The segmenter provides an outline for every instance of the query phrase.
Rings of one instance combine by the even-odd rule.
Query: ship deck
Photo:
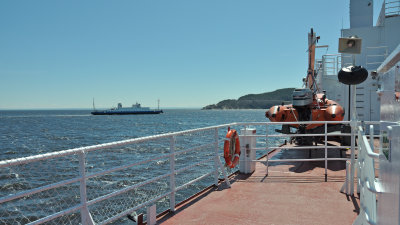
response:
[[[292,162],[269,166],[269,173],[266,177],[266,166],[262,163],[257,163],[255,172],[250,175],[236,174],[230,178],[231,188],[227,188],[225,183],[204,192],[190,201],[178,207],[174,213],[169,213],[157,219],[157,223],[166,225],[171,224],[287,224],[352,224],[359,212],[359,197],[348,196],[340,191],[345,179],[345,161],[330,161],[328,165],[327,183],[325,179],[324,162]],[[294,154],[306,157],[310,153],[306,150],[301,152],[295,151],[284,153],[288,155]],[[339,150],[333,149],[329,151],[329,157],[339,157]],[[312,157],[318,157],[319,152],[312,151]],[[347,152],[347,157],[351,154]]]

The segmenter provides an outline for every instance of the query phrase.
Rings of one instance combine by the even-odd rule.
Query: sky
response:
[[[114,1],[106,0],[67,1],[51,0],[23,1],[5,0],[0,2],[0,109],[46,109],[91,108],[94,97],[97,108],[115,107],[119,101],[126,106],[138,102],[144,106],[155,107],[159,98],[161,107],[199,108],[226,99],[236,99],[243,95],[262,93],[289,87],[301,87],[307,68],[307,34],[312,27],[320,38],[319,45],[329,45],[328,49],[319,49],[317,55],[337,53],[337,44],[341,28],[349,28],[349,0],[294,0],[278,1],[256,0],[170,0],[156,1],[122,0]],[[374,2],[374,15],[378,14],[383,0]]]

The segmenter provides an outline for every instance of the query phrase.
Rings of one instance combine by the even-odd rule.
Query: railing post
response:
[[[266,165],[267,169],[266,174],[268,177],[269,169],[269,154],[268,156],[269,150],[268,135],[268,124],[266,124]]]
[[[170,199],[170,210],[173,212],[175,212],[175,194],[176,190],[175,181],[175,142],[176,138],[175,136],[171,136],[170,143],[170,192],[171,190]]]
[[[341,192],[346,194],[347,196],[349,193],[349,171],[350,163],[347,159],[346,162],[346,172],[345,181],[341,188],[340,192],[341,190]]]
[[[345,181],[346,185],[346,195],[349,195],[349,177],[350,171],[349,173],[350,166],[350,162],[348,161],[346,161],[346,183]]]
[[[357,193],[360,193],[361,185],[361,169],[362,164],[361,163],[363,159],[363,152],[362,145],[359,145],[358,148],[358,154],[356,166],[357,170]],[[358,133],[358,140],[362,140],[361,128],[360,130],[359,128]]]
[[[374,151],[374,127],[371,123],[370,128],[370,146],[373,153]],[[375,159],[372,158],[373,165],[374,171],[375,169]]]
[[[371,123],[370,128],[370,146],[372,151],[374,151],[374,127]]]
[[[217,155],[218,149],[218,128],[215,128],[214,139],[215,139],[214,142],[214,148],[216,153],[214,159],[214,183],[217,187],[218,184],[219,178],[218,163],[217,161],[218,153]]]
[[[355,135],[357,131],[357,123],[356,104],[356,85],[351,85],[351,101],[353,106],[351,109],[351,119],[350,123],[351,129],[351,166],[350,171],[351,169],[350,176],[350,195],[354,195],[354,186],[355,164]],[[353,65],[355,65],[355,56],[354,54],[352,58],[353,62]]]
[[[324,126],[325,130],[325,182],[327,182],[327,169],[328,165],[326,164],[328,163],[327,159],[328,155],[327,150],[327,122],[325,122],[325,128]]]
[[[157,215],[156,208],[156,204],[152,205],[147,207],[147,224],[150,225],[156,225],[157,221],[156,216]]]
[[[215,132],[215,162],[218,166],[216,167],[219,167],[224,177],[226,183],[229,188],[231,187],[231,185],[230,183],[224,167],[223,166],[220,160],[218,153],[218,130],[216,127]]]
[[[86,161],[86,155],[84,151],[79,152],[79,172],[81,180],[80,181],[80,201],[82,206],[81,211],[81,223],[84,225],[94,225],[94,222],[89,212],[87,205],[87,201],[86,182],[86,165],[85,167]]]

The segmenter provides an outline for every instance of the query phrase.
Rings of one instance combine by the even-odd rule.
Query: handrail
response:
[[[72,201],[68,207],[58,209],[46,216],[33,219],[32,224],[39,224],[59,218],[66,215],[81,214],[81,221],[90,221],[94,223],[93,218],[100,224],[106,224],[134,211],[153,204],[160,199],[169,196],[171,212],[175,210],[175,196],[176,192],[203,179],[214,175],[214,184],[217,184],[221,172],[225,182],[230,187],[226,172],[220,161],[219,143],[222,138],[218,133],[220,129],[231,127],[265,126],[265,135],[246,135],[250,138],[266,138],[266,147],[261,149],[267,152],[271,149],[280,147],[273,147],[274,144],[268,143],[268,139],[281,140],[281,136],[268,133],[268,127],[285,124],[323,124],[325,131],[313,136],[325,137],[325,145],[296,147],[298,150],[307,149],[320,149],[325,151],[325,157],[310,159],[290,159],[286,161],[325,161],[325,175],[327,175],[327,161],[348,160],[347,158],[328,158],[327,151],[335,147],[327,145],[327,138],[332,135],[327,134],[327,128],[329,124],[349,124],[351,121],[301,121],[299,122],[239,122],[182,131],[114,142],[72,149],[15,159],[0,161],[0,168],[6,169],[33,164],[39,162],[52,163],[44,160],[66,160],[62,157],[69,156],[67,163],[78,162],[67,167],[75,172],[69,177],[53,181],[43,177],[39,183],[28,187],[24,190],[6,193],[0,197],[0,204],[8,204],[12,201],[18,200],[48,191],[55,191],[59,189],[66,189],[72,185],[77,186],[76,202]],[[150,141],[162,142],[170,152],[157,154],[139,161],[124,161],[119,165],[111,164],[110,168],[90,169],[87,161],[88,156],[103,153],[99,150],[122,146],[146,143]],[[100,219],[92,216],[89,207],[93,208],[110,200],[124,195],[150,184],[156,184],[167,179],[168,186],[155,197],[151,197],[144,202],[133,207],[116,213],[109,217],[101,215]],[[144,164],[161,161],[170,163],[169,169],[163,170],[147,179],[129,182],[121,187],[112,190],[107,189],[95,196],[89,192],[96,188],[91,181],[115,174],[121,174],[133,168],[141,168]],[[183,182],[177,182],[175,175],[183,174],[187,171],[191,171],[202,165],[212,165],[213,169]],[[207,154],[200,160],[193,163],[181,165],[175,168],[175,160],[179,158],[192,155],[187,153],[202,151],[207,149]],[[200,143],[191,142],[199,132],[206,134],[208,138]],[[179,137],[185,137],[185,142],[194,143],[186,146],[176,143]],[[348,136],[348,134],[336,134],[336,136]],[[262,150],[256,147],[249,150]],[[347,148],[351,146],[340,146],[339,148]],[[210,139],[209,133],[214,134]],[[21,175],[28,177],[27,173]],[[301,135],[293,135],[297,138]],[[80,173],[75,175],[76,171]]]
[[[71,155],[76,154],[82,152],[82,151],[86,153],[92,151],[109,148],[132,144],[137,143],[144,142],[157,139],[164,138],[186,134],[194,132],[206,131],[211,130],[218,128],[222,128],[230,126],[255,125],[262,125],[267,124],[271,125],[300,124],[320,124],[324,121],[299,121],[301,122],[250,122],[252,123],[240,122],[220,125],[182,131],[156,135],[125,140],[96,145],[65,150],[37,155],[7,160],[0,161],[0,168],[12,166],[21,164],[34,162],[42,160]],[[325,121],[329,124],[337,124],[337,121]],[[341,124],[349,124],[351,121],[340,121]]]
[[[382,193],[383,191],[380,185],[380,183],[373,181],[374,183],[374,185],[372,186],[367,178],[366,178],[364,182],[365,182],[365,185],[369,191],[375,193],[375,194]]]
[[[86,152],[108,148],[116,147],[126,145],[148,141],[157,139],[164,138],[186,134],[194,132],[198,132],[203,131],[212,130],[216,128],[220,128],[237,125],[235,122],[230,124],[226,124],[201,128],[169,133],[137,138],[103,144],[89,146],[54,152],[37,155],[7,160],[0,161],[0,168],[5,167],[31,162],[65,156],[76,154],[83,151]]]
[[[221,163],[218,149],[218,130],[230,126],[235,126],[235,123],[227,124],[164,134],[132,139],[85,147],[66,150],[62,151],[15,159],[0,161],[0,168],[11,168],[21,165],[25,166],[40,161],[55,159],[65,160],[61,157],[69,156],[80,159],[78,165],[71,165],[70,168],[74,169],[80,173],[72,178],[59,181],[50,183],[45,185],[46,177],[42,178],[43,185],[39,183],[29,189],[10,193],[0,197],[0,204],[9,204],[13,201],[25,198],[31,198],[31,196],[49,191],[54,191],[60,188],[69,188],[74,184],[78,184],[80,202],[72,202],[73,205],[67,208],[61,209],[43,217],[39,217],[28,221],[29,224],[40,224],[57,219],[66,215],[75,214],[80,211],[81,219],[81,224],[94,224],[93,219],[87,207],[121,196],[146,185],[155,184],[161,180],[170,177],[172,182],[168,183],[172,188],[163,193],[159,196],[136,206],[133,209],[137,210],[155,202],[164,197],[170,196],[171,206],[171,210],[174,211],[175,205],[175,197],[176,192],[209,176],[216,175],[214,180],[219,181],[219,171],[221,171],[225,182],[231,187],[226,173]],[[86,155],[92,154],[94,150],[98,155],[97,150],[157,140],[166,141],[171,140],[171,152],[139,161],[90,173],[86,172],[87,168]],[[87,180],[98,179],[103,176],[118,172],[152,162],[156,162],[163,159],[169,159],[170,166],[170,170],[160,175],[156,175],[152,178],[138,183],[133,183],[125,187],[116,189],[110,192],[107,190],[95,198],[87,199],[87,193],[88,187]],[[174,151],[176,138],[180,136],[188,138],[195,137],[198,132],[207,133],[214,133],[215,138],[199,145],[187,147],[178,151]],[[204,164],[213,165],[213,170],[188,181],[176,187],[174,176],[187,171]],[[205,155],[204,159],[191,164],[184,164],[184,167],[175,169],[175,156],[179,156],[191,155],[190,152],[200,151],[203,149],[215,149]],[[114,221],[132,211],[132,208],[114,215],[102,219],[96,223],[103,224]],[[24,171],[21,175],[24,177],[29,177],[29,171]],[[5,215],[0,213],[0,223],[4,222]],[[18,223],[21,221],[14,221],[10,223]]]
[[[392,1],[390,2],[385,2],[385,16],[387,17],[396,16],[400,15],[400,1]]]
[[[369,144],[365,146],[366,152],[367,150],[367,155],[372,158],[377,159],[379,159],[379,155],[378,153],[374,153],[371,148]],[[363,134],[362,138],[365,143],[368,143],[368,140],[366,136],[364,135]]]
[[[400,62],[400,43],[396,48],[383,62],[378,68],[377,71],[378,73],[383,74],[387,72],[388,71],[399,62]]]
[[[374,159],[379,159],[380,155],[373,152],[371,145],[373,146],[373,135],[371,135],[371,139],[369,142],[361,126],[358,126],[358,142],[359,148],[357,168],[358,169],[357,176],[358,177],[357,188],[360,193],[360,200],[361,210],[359,215],[357,219],[373,225],[377,224],[377,217],[376,194],[383,193],[380,183],[375,180],[375,164]],[[373,133],[373,127],[371,124],[370,128],[370,132]]]

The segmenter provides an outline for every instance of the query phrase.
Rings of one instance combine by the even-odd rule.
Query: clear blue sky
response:
[[[249,93],[261,93],[287,87],[300,87],[307,68],[307,34],[312,26],[321,38],[319,45],[330,45],[328,53],[336,53],[340,29],[349,27],[349,0],[314,0],[300,1],[296,0],[278,1],[256,0],[197,0],[141,1],[137,0],[115,1],[92,0],[88,1],[57,1],[53,0],[23,1],[3,0],[0,4],[0,109],[61,108],[91,108],[93,96],[98,107],[111,107],[120,102],[127,106],[137,101],[146,106],[155,107],[160,97],[162,107],[200,107],[226,99],[233,99]],[[375,15],[380,8],[381,0],[374,3]]]

